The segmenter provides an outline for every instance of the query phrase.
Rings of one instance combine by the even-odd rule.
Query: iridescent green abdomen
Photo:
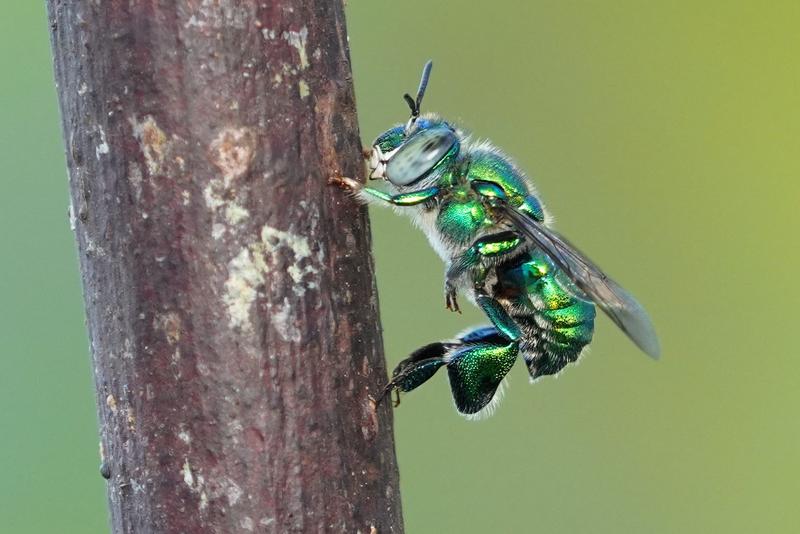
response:
[[[538,250],[534,250],[511,263],[498,269],[499,298],[506,303],[511,316],[524,332],[521,342],[521,351],[524,355],[532,378],[558,373],[567,364],[576,360],[585,346],[591,341],[594,327],[595,306],[590,302],[575,296],[576,291],[570,291],[571,284],[552,263],[549,258]]]

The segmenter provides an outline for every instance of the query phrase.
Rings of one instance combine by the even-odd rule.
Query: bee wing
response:
[[[639,348],[654,359],[658,359],[660,355],[659,343],[652,323],[647,313],[635,298],[609,277],[596,265],[563,237],[534,219],[504,202],[499,205],[505,215],[530,241],[548,255],[551,259],[582,293],[602,309],[609,317]]]

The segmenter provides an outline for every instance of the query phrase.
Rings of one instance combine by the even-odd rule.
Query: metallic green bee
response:
[[[457,411],[471,417],[491,414],[500,398],[503,380],[521,353],[533,381],[542,376],[555,374],[578,358],[593,336],[596,303],[639,348],[655,359],[660,355],[658,341],[650,319],[638,302],[560,235],[550,229],[550,217],[540,201],[531,181],[499,150],[487,142],[474,142],[459,128],[433,114],[420,115],[420,107],[433,63],[426,63],[416,98],[404,94],[412,114],[407,123],[392,127],[376,139],[369,154],[369,178],[388,181],[388,192],[372,189],[350,178],[334,177],[330,181],[354,192],[361,201],[390,204],[408,213],[427,236],[431,244],[446,263],[445,302],[448,309],[459,311],[456,295],[458,290],[486,313],[492,325],[468,330],[452,340],[432,343],[421,348],[397,366],[385,391],[410,392],[432,377],[440,367],[446,366]]]

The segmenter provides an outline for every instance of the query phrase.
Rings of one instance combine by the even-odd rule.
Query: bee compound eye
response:
[[[388,162],[386,168],[386,178],[395,185],[402,186],[409,185],[423,178],[448,154],[456,143],[457,139],[454,132],[448,128],[442,127],[423,130],[413,136],[397,150]]]

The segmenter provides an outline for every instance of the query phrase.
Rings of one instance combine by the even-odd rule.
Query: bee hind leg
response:
[[[482,327],[468,332],[460,336],[461,347],[450,352],[446,357],[449,379],[452,393],[457,409],[460,413],[469,417],[478,417],[491,414],[499,399],[498,391],[504,378],[513,366],[518,356],[521,333],[518,326],[497,301],[484,293],[477,291],[476,302],[492,322],[492,326]]]
[[[497,393],[503,380],[516,361],[519,350],[519,341],[506,341],[497,331],[485,337],[484,341],[466,344],[449,354],[447,358],[448,376],[454,401],[458,412],[471,418],[483,415],[490,415],[499,397]]]
[[[399,405],[400,401],[399,392],[409,392],[418,387],[428,380],[446,363],[444,358],[449,349],[449,344],[438,342],[434,342],[417,349],[407,358],[399,363],[394,370],[390,381],[384,388],[383,393],[378,402],[394,391],[397,395],[395,406]]]

